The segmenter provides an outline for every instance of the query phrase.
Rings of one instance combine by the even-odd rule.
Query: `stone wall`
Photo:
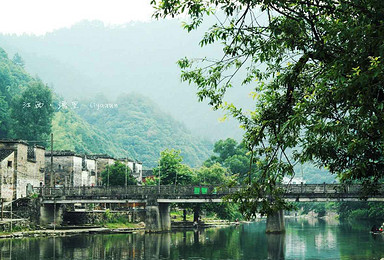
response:
[[[11,197],[9,193],[10,187],[3,187],[7,192],[4,197],[8,199],[13,198],[20,198],[26,196],[26,188],[28,184],[35,186],[39,186],[44,179],[44,148],[36,146],[34,147],[28,147],[27,143],[23,141],[7,140],[0,140],[0,149],[10,149],[14,151],[13,164],[13,175],[12,179],[13,183],[11,188],[14,194]],[[7,185],[9,186],[10,176],[9,170],[4,174],[8,175],[6,177]],[[4,176],[2,176],[2,181],[4,181]]]
[[[73,157],[73,186],[78,187],[76,186],[81,186],[82,182],[82,174],[81,176],[82,170],[82,158],[80,157]]]
[[[15,154],[13,151],[8,157],[4,158],[4,160],[0,162],[0,166],[1,180],[0,190],[1,198],[5,199],[5,201],[11,201],[13,197],[13,190],[14,176],[15,158]],[[9,161],[10,163],[12,165],[9,165]]]
[[[35,180],[35,184],[32,185],[35,187],[40,186],[40,182],[42,186],[43,185],[45,180],[45,173],[46,169],[45,162],[45,149],[46,148],[37,146],[33,149],[35,149],[36,165],[38,177],[38,180]]]
[[[103,211],[90,211],[86,212],[78,211],[69,211],[64,213],[63,220],[63,224],[74,225],[97,224],[108,222],[107,214]],[[109,214],[114,218],[120,217],[127,220],[129,222],[143,222],[145,219],[145,210],[141,209],[134,209],[136,210],[124,211],[111,211]]]
[[[96,178],[97,164],[95,159],[91,159],[84,156],[82,159],[82,169],[81,182],[81,186],[96,186]]]
[[[135,161],[131,159],[129,159],[126,161],[125,159],[121,159],[121,162],[129,167],[132,173],[132,174],[135,178],[140,185],[142,182],[142,163]]]
[[[15,200],[12,204],[13,219],[14,218],[23,218],[27,219],[31,222],[33,223],[37,223],[39,222],[40,214],[40,208],[39,199],[25,198],[21,198],[17,200]],[[10,214],[11,206],[9,203],[7,206],[4,206],[4,217],[6,218],[10,218]]]
[[[68,151],[54,151],[53,160],[53,169],[56,181],[56,185],[64,185],[68,187],[78,186],[82,186],[82,160],[81,156],[75,154],[75,153]],[[47,167],[46,181],[45,185],[50,186],[51,159],[50,153],[45,154],[46,169]]]
[[[134,176],[137,180],[140,185],[142,182],[142,173],[143,169],[142,164],[141,162],[136,162],[135,165],[135,171],[133,173]]]
[[[16,219],[12,221],[12,225],[11,225],[11,221],[7,221],[0,223],[0,232],[11,232],[11,226],[13,231],[26,230],[32,227],[29,225],[31,224],[28,220],[22,219]]]
[[[14,178],[14,191],[15,193],[14,198],[18,198],[22,197],[21,195],[23,188],[24,190],[23,186],[25,183],[22,178],[27,178],[29,174],[27,173],[28,169],[27,162],[28,158],[27,157],[28,146],[25,144],[21,143],[17,143],[15,144],[16,148],[16,162]]]
[[[84,185],[91,186],[96,186],[96,182],[97,164],[95,159],[91,159],[87,158],[86,159],[85,161],[88,174],[87,179],[87,184]]]
[[[26,189],[27,185],[29,184],[35,187],[39,187],[40,185],[44,183],[44,178],[45,170],[44,166],[45,164],[44,159],[45,161],[45,149],[40,147],[34,147],[34,159],[28,159],[24,162],[18,163],[17,176],[17,184],[16,188],[17,198],[25,197],[27,196]],[[20,165],[25,165],[25,171],[18,170]]]

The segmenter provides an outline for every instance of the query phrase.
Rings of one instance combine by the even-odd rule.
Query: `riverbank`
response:
[[[96,227],[89,228],[80,228],[58,229],[49,229],[29,230],[13,232],[5,233],[0,233],[0,238],[14,238],[35,237],[62,237],[83,234],[99,234],[103,233],[104,234],[123,233],[144,232],[145,227],[130,228],[118,228]]]
[[[145,232],[145,223],[132,223],[127,227],[114,227],[114,224],[110,227],[92,226],[81,226],[63,227],[61,226],[56,228],[31,230],[27,230],[11,232],[0,232],[0,239],[18,238],[37,237],[63,237],[76,235],[83,234],[107,234],[126,233]],[[231,222],[223,220],[216,220],[208,222],[201,222],[197,223],[197,225],[192,222],[178,222],[172,222],[171,226],[172,230],[185,229],[200,228],[204,228],[224,227],[232,225],[238,225],[244,222]]]

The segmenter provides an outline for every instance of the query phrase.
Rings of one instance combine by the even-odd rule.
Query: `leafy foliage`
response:
[[[41,144],[47,144],[48,139],[51,132],[51,123],[53,114],[52,101],[52,94],[50,89],[41,83],[34,83],[29,86],[21,95],[14,98],[10,116],[12,120],[12,134],[14,138],[26,140],[37,141]]]
[[[40,144],[45,144],[47,137],[51,130],[51,119],[53,114],[53,110],[50,106],[52,102],[52,91],[47,87],[38,79],[32,78],[23,68],[23,64],[19,63],[22,59],[19,55],[16,61],[11,61],[5,51],[0,48],[0,138],[12,138],[39,141]]]
[[[286,206],[279,198],[281,193],[275,186],[283,175],[294,175],[293,165],[298,162],[313,162],[320,167],[327,167],[331,173],[337,174],[342,181],[359,181],[371,188],[383,177],[384,161],[383,153],[384,99],[383,79],[384,29],[382,19],[384,8],[381,1],[354,1],[344,0],[298,1],[258,0],[254,1],[208,0],[199,1],[177,0],[152,1],[156,8],[155,17],[175,16],[183,13],[189,15],[190,21],[183,26],[189,31],[196,29],[202,22],[204,15],[214,14],[218,9],[225,18],[212,25],[200,42],[202,47],[219,41],[223,46],[223,57],[217,60],[209,59],[197,60],[204,64],[196,65],[196,61],[185,58],[179,61],[182,72],[182,79],[197,86],[197,94],[200,100],[206,99],[216,109],[223,108],[240,121],[246,131],[245,138],[247,148],[259,157],[257,164],[261,172],[235,200],[245,201],[243,210],[252,215],[256,211],[266,212]],[[234,83],[234,79],[240,69],[247,75],[241,79],[242,85],[252,85],[255,109],[248,113],[233,105],[223,102],[223,96]],[[294,149],[293,157],[287,156],[286,149]],[[250,198],[261,198],[261,202],[252,204]],[[259,64],[264,64],[267,69],[261,70]]]
[[[250,169],[250,156],[246,148],[243,143],[238,144],[236,140],[229,138],[225,140],[221,140],[217,141],[214,145],[214,150],[215,155],[211,156],[204,164],[206,166],[210,166],[218,163],[230,170],[231,174],[237,174],[241,180],[248,176]],[[256,169],[254,164],[253,166],[253,170]]]
[[[148,176],[145,180],[145,182],[143,182],[143,185],[151,186],[155,186],[159,184],[159,180],[158,182],[159,178],[157,177],[152,177],[148,178]]]
[[[326,215],[327,212],[336,212],[339,204],[334,202],[326,202],[328,203],[320,202],[312,202],[308,203],[304,202],[297,202],[293,204],[295,204],[296,208],[301,208],[303,214],[307,214],[311,211],[312,211],[318,214],[318,217],[322,217]]]
[[[351,219],[349,220],[358,219],[358,220],[365,219],[373,219],[382,220],[382,219],[384,212],[384,208],[381,203],[377,202],[341,202],[337,204],[337,212],[338,212],[341,219]]]
[[[73,111],[71,110],[64,110],[60,111],[57,111],[54,115],[52,123],[52,131],[54,134],[54,150],[72,150],[79,153],[85,153],[90,154],[94,153],[103,154],[109,154],[115,156],[126,156],[125,151],[119,144],[115,142],[103,131],[91,125]]]
[[[8,104],[8,102],[6,101],[4,96],[0,96],[0,138],[6,138],[8,134],[9,126],[9,122],[10,122],[8,110],[9,109]]]
[[[112,165],[108,165],[105,170],[101,173],[103,183],[110,186],[124,186],[125,184],[125,178],[127,178],[127,185],[133,185],[138,184],[136,180],[133,176],[131,171],[129,167],[119,161],[114,161],[116,162]]]
[[[313,163],[305,163],[303,164],[299,164],[295,165],[294,170],[296,172],[296,176],[298,177],[302,177],[305,182],[307,183],[314,184],[329,183],[333,183],[337,182],[336,177],[335,175],[330,173],[327,169],[323,168],[324,169],[320,169],[312,164]]]
[[[195,175],[193,177],[192,183],[202,185],[214,185],[223,186],[231,181],[230,174],[230,173],[227,168],[222,167],[220,164],[216,163],[215,164],[208,166],[203,166],[198,169],[195,171]]]
[[[160,153],[159,166],[153,169],[154,172],[157,173],[159,172],[160,178],[160,182],[162,185],[179,184],[185,185],[191,183],[192,179],[193,171],[187,165],[180,163],[184,160],[180,154],[180,151],[172,149],[170,150],[166,149]]]
[[[12,61],[17,65],[24,68],[25,64],[25,63],[22,57],[17,53],[13,56],[13,57]]]
[[[231,173],[229,169],[222,166],[218,163],[213,164],[208,166],[203,166],[195,170],[193,178],[192,183],[196,185],[217,185],[219,189],[222,187],[224,187],[234,180],[231,177]],[[240,219],[242,218],[237,204],[230,202],[218,203],[220,204],[212,203],[208,203],[200,205],[192,205],[192,208],[200,207],[200,209],[208,213],[214,214],[221,219],[225,219],[233,221],[236,219]]]

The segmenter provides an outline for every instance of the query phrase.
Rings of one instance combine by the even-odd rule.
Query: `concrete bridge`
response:
[[[146,231],[160,231],[169,230],[171,225],[170,214],[170,203],[217,203],[222,202],[224,197],[241,190],[244,187],[223,188],[216,186],[180,186],[170,185],[168,186],[138,186],[116,187],[72,187],[48,188],[44,187],[34,188],[33,191],[39,195],[41,207],[41,224],[50,220],[54,216],[56,223],[60,223],[60,216],[62,216],[62,209],[61,205],[81,203],[83,204],[112,203],[138,203],[145,204],[146,214]],[[370,201],[384,201],[384,190],[382,187],[378,193],[367,198],[361,198],[362,185],[320,184],[283,184],[278,187],[283,189],[283,197],[288,201],[304,202],[347,201],[358,201],[362,199]],[[267,231],[274,232],[278,232],[284,230],[283,211],[267,217]]]

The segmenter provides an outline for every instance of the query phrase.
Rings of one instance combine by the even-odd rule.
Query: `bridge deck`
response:
[[[222,188],[215,186],[138,186],[118,187],[109,188],[103,187],[77,187],[67,188],[63,187],[59,188],[34,188],[34,192],[40,195],[43,203],[61,203],[65,204],[82,203],[145,203],[149,200],[154,200],[160,203],[192,203],[221,202],[225,196],[232,194],[242,189],[242,187],[226,188]],[[347,186],[339,184],[291,184],[289,185],[279,185],[284,191],[284,198],[288,201],[357,201],[361,200],[361,185],[351,185]],[[366,198],[369,201],[384,201],[384,193],[382,189],[377,195]]]

